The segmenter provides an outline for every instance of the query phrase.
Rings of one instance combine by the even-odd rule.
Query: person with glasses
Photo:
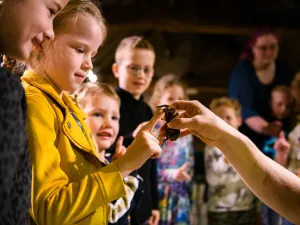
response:
[[[119,86],[115,89],[121,99],[120,116],[120,126],[119,135],[124,137],[123,145],[127,148],[132,142],[139,130],[142,128],[146,121],[149,121],[152,117],[152,111],[148,104],[144,103],[143,94],[150,85],[154,74],[155,52],[152,45],[145,39],[139,36],[131,36],[123,39],[117,47],[115,55],[115,62],[112,66],[112,68],[114,75],[118,80]],[[130,225],[143,224],[149,224],[154,225],[158,224],[159,218],[158,193],[157,186],[157,171],[156,160],[150,158],[139,170],[134,172],[134,176],[140,175],[144,182],[143,184],[144,190],[143,194],[132,209],[130,215]]]
[[[243,124],[240,129],[242,133],[249,137],[259,149],[262,149],[264,141],[267,136],[278,136],[281,129],[281,125],[273,120],[271,110],[269,104],[271,91],[275,86],[282,85],[289,86],[293,78],[293,71],[283,62],[277,59],[279,50],[279,37],[272,31],[268,29],[262,29],[255,32],[240,57],[240,61],[233,71],[229,83],[229,96],[239,101],[242,106],[242,114]],[[279,223],[279,215],[269,208],[262,207],[263,211],[263,224],[266,225],[270,224],[275,225]]]

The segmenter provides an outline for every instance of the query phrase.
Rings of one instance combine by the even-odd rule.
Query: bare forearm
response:
[[[246,119],[245,122],[250,128],[258,133],[263,134],[269,136],[278,136],[280,131],[280,127],[278,124],[272,123],[268,123],[266,120],[259,116],[254,116]]]
[[[259,116],[252,116],[254,117],[250,117],[246,119],[245,118],[245,122],[250,128],[258,133],[263,133],[263,129],[268,125],[268,122],[261,117]]]
[[[297,224],[300,224],[300,220],[298,210],[294,210],[300,208],[300,180],[293,174],[278,164],[261,153],[253,143],[249,139],[232,128],[230,132],[226,133],[222,139],[223,141],[218,147],[220,148],[226,157],[239,173],[250,188],[260,199],[280,214],[289,220]]]

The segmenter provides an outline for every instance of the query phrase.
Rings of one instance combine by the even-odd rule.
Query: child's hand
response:
[[[149,225],[158,225],[160,218],[160,211],[158,210],[152,210],[152,215],[149,220]]]
[[[123,146],[123,140],[124,140],[123,136],[120,136],[117,141],[114,155],[113,156],[113,161],[114,161],[125,154],[127,150],[125,146]]]
[[[288,141],[286,140],[285,135],[283,131],[281,131],[279,135],[279,137],[277,141],[276,141],[274,145],[274,149],[276,150],[276,153],[283,154],[288,154],[290,150],[290,145]]]
[[[133,132],[132,134],[133,138],[135,138],[137,134],[148,122],[148,121],[144,122],[143,122],[140,124],[138,126]]]
[[[123,177],[129,174],[133,170],[139,169],[149,158],[155,158],[160,155],[162,150],[159,144],[158,139],[151,133],[156,123],[160,121],[164,114],[160,112],[155,114],[153,118],[141,129],[132,143],[128,148],[124,156],[120,157],[119,159],[115,161],[119,167],[122,173]]]
[[[278,136],[282,127],[282,123],[280,121],[277,121],[269,123],[266,127],[264,127],[262,132],[264,135],[273,136]]]
[[[288,154],[290,150],[290,145],[288,141],[286,140],[285,135],[283,131],[281,131],[279,135],[279,137],[277,141],[275,142],[274,146],[275,152],[276,150],[275,161],[277,162],[283,166],[285,167],[287,163]]]
[[[187,162],[185,163],[179,168],[175,171],[172,177],[174,181],[178,181],[181,182],[185,181],[189,181],[191,180],[191,176],[187,173],[187,170],[190,165],[190,164],[191,163]]]

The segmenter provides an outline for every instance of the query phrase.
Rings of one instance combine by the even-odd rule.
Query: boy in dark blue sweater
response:
[[[151,44],[142,37],[132,36],[122,40],[117,48],[115,56],[115,62],[112,67],[114,75],[119,81],[119,86],[116,90],[121,100],[120,121],[120,128],[119,135],[124,137],[124,142],[125,147],[129,146],[140,129],[144,124],[152,118],[152,112],[149,106],[143,101],[143,94],[149,86],[152,80],[154,73],[155,52]],[[150,158],[137,172],[144,181],[144,188],[143,195],[140,197],[139,202],[132,210],[130,217],[130,225],[143,224],[158,224],[159,217],[157,181],[156,160]]]

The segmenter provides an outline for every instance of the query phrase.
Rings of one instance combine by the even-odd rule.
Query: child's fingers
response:
[[[192,180],[191,179],[191,177],[187,172],[183,172],[182,174],[183,180],[188,181]]]
[[[119,155],[122,151],[123,149],[123,138],[124,140],[123,136],[120,136],[117,141],[116,145],[115,154]]]
[[[190,166],[190,162],[185,162],[179,169],[179,170],[184,171]]]
[[[280,131],[279,135],[279,139],[285,139],[285,136],[284,131]]]
[[[156,113],[152,118],[141,130],[145,131],[152,132],[153,129],[157,123],[158,122],[159,122],[164,115],[163,111],[160,111]]]

